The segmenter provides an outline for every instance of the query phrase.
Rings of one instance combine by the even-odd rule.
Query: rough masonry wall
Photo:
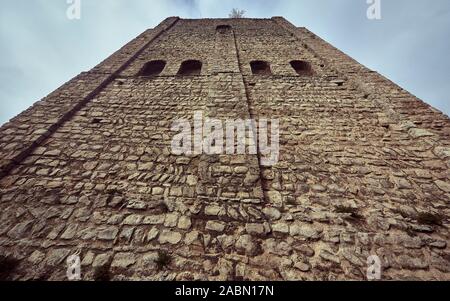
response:
[[[300,211],[308,224],[300,226],[316,233],[322,233],[323,238],[319,240],[319,257],[332,264],[341,264],[335,274],[342,274],[341,268],[355,274],[359,272],[355,266],[362,265],[369,254],[376,254],[382,257],[384,277],[392,279],[417,278],[426,278],[448,279],[449,266],[447,244],[448,240],[449,162],[448,134],[449,118],[432,110],[414,97],[375,73],[365,68],[306,30],[294,28],[283,19],[273,19],[292,33],[298,39],[297,44],[322,61],[326,69],[334,70],[342,81],[342,86],[337,88],[334,81],[323,82],[320,90],[325,93],[319,100],[316,93],[308,93],[309,87],[301,88],[301,83],[292,86],[283,81],[276,91],[271,85],[270,94],[283,103],[296,96],[302,103],[297,112],[281,111],[280,116],[300,116],[294,122],[302,121],[303,130],[290,130],[290,135],[286,142],[293,145],[281,154],[287,155],[287,162],[297,159],[301,170],[300,184],[292,181],[287,175],[299,176],[298,169],[291,167],[281,172],[277,169],[268,171],[270,184],[287,194],[286,187],[280,187],[280,182],[293,187],[293,192],[299,195],[297,201],[302,203]],[[255,89],[254,94],[264,114],[270,114],[270,110],[278,110],[277,102],[263,102],[264,91]],[[442,217],[432,221],[426,220],[425,216]],[[351,262],[353,266],[349,266],[345,263]]]
[[[10,121],[1,127],[0,146],[0,176],[4,176],[18,163],[22,161],[25,157],[62,124],[66,121],[117,76],[121,71],[143,47],[173,25],[177,18],[168,18],[153,30],[148,30],[90,71],[82,73]]]
[[[223,19],[189,20],[169,18],[156,28],[145,33],[89,72],[72,81],[1,129],[2,165],[8,164],[0,181],[0,253],[21,260],[14,279],[66,279],[66,257],[75,253],[81,256],[83,279],[93,279],[96,270],[104,266],[115,279],[186,280],[234,280],[365,279],[367,256],[377,254],[383,259],[383,279],[449,279],[448,221],[450,188],[449,179],[449,120],[381,77],[366,69],[304,29],[294,27],[283,19]],[[280,118],[280,162],[272,168],[261,167],[260,155],[200,155],[176,156],[171,154],[170,142],[175,133],[170,131],[173,120],[183,118],[191,121],[196,110],[206,117],[223,119]],[[145,63],[154,60],[163,60],[168,63],[159,77],[136,76]],[[176,76],[184,60],[200,60],[203,64],[201,76]],[[273,75],[255,76],[251,74],[250,63],[253,59],[270,62]],[[292,59],[310,62],[314,72],[313,76],[298,76],[289,64]],[[41,128],[46,131],[32,138],[28,133]],[[54,113],[55,121],[44,121]],[[17,161],[9,165],[3,158]]]

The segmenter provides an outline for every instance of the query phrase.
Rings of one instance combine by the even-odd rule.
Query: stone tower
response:
[[[234,280],[366,279],[368,256],[377,255],[381,262],[381,279],[450,279],[449,221],[450,211],[450,119],[375,72],[366,68],[304,28],[296,27],[281,17],[266,19],[211,19],[191,20],[172,17],[142,34],[90,71],[82,73],[3,126],[0,131],[0,254],[16,264],[6,277],[14,279],[66,279],[67,258],[72,255],[80,256],[82,279],[92,279],[109,272],[112,279]],[[204,116],[225,119],[279,118],[280,124],[280,155],[278,164],[270,167],[261,165],[261,153],[242,155],[200,155],[178,156],[171,153],[172,121],[181,118],[192,119],[195,111],[202,111]]]

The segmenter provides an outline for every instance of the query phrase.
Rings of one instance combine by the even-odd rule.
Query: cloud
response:
[[[106,1],[82,0],[82,20],[72,22],[66,18],[66,0],[8,0],[2,2],[0,13],[0,108],[0,125],[16,115],[79,73],[88,70],[148,28],[154,27],[167,16],[180,16],[186,18],[226,18],[233,7],[246,10],[246,17],[270,17],[276,15],[284,16],[298,26],[304,26],[367,66],[381,73],[430,104],[450,115],[450,61],[447,56],[450,51],[450,4],[449,0],[417,1],[400,0],[392,1],[382,0],[382,21],[369,21],[366,17],[366,0],[282,0],[278,1],[260,0],[231,0],[227,1],[205,0],[110,0]]]

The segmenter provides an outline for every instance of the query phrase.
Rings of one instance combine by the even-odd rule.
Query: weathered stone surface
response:
[[[112,225],[116,225],[120,224],[123,220],[123,218],[124,218],[122,214],[116,214],[112,216],[108,219],[107,224]]]
[[[151,163],[143,163],[138,165],[138,171],[148,171],[152,170],[153,166],[153,163],[149,162]]]
[[[263,209],[263,211],[264,215],[271,220],[279,220],[281,217],[281,215],[280,211],[274,208],[267,207]]]
[[[442,158],[449,158],[450,156],[450,147],[443,147],[439,146],[434,149],[434,153],[438,156]]]
[[[315,251],[313,249],[306,245],[293,245],[294,249],[302,254],[303,254],[308,257],[313,257],[315,255]]]
[[[223,222],[217,221],[208,221],[206,225],[206,230],[209,230],[219,232],[223,232],[225,230],[226,226],[227,225]]]
[[[308,239],[315,239],[319,237],[322,231],[319,227],[315,227],[314,225],[304,224],[294,224],[290,226],[290,235],[295,236],[300,236],[304,237]]]
[[[340,262],[340,258],[334,254],[330,251],[325,249],[322,249],[319,254],[320,257],[327,261],[333,262],[339,264]]]
[[[179,215],[176,213],[170,213],[172,214],[167,214],[165,218],[164,226],[173,228],[177,226]]]
[[[238,238],[238,239],[236,243],[236,249],[245,253],[246,255],[251,256],[256,255],[257,251],[257,244],[255,243],[250,235],[243,235]]]
[[[396,245],[402,245],[407,248],[412,249],[420,249],[424,244],[424,243],[420,237],[413,237],[406,235],[397,235],[392,238],[392,243]]]
[[[126,242],[130,242],[134,232],[135,228],[134,227],[130,227],[126,226],[128,227],[123,227],[119,235],[119,239]]]
[[[440,271],[444,273],[450,273],[450,265],[448,259],[447,260],[442,257],[438,256],[433,256],[431,259],[431,263],[433,267]],[[422,264],[424,264],[423,262]]]
[[[219,274],[219,276],[218,280],[223,281],[231,280],[233,273],[233,262],[230,261],[223,258],[220,258],[216,266],[216,269]]]
[[[267,195],[269,200],[273,206],[277,207],[281,207],[283,202],[282,196],[280,192],[276,191],[270,191],[266,193],[268,194]]]
[[[110,227],[109,227],[99,231],[98,234],[98,239],[103,240],[113,240],[117,237],[119,230],[117,227],[112,226]]]
[[[319,184],[314,184],[316,185],[312,185],[311,188],[314,192],[325,192],[326,190],[327,189],[323,186]]]
[[[244,185],[249,186],[255,184],[259,179],[259,175],[254,174],[250,173],[247,173],[244,179]]]
[[[157,237],[159,233],[159,230],[157,228],[153,228],[150,230],[149,231],[147,235],[147,241],[151,241]]]
[[[188,246],[189,245],[193,243],[197,240],[199,236],[199,232],[197,231],[192,231],[188,233],[187,233],[185,237],[185,242]]]
[[[295,280],[340,279],[366,280],[367,256],[378,253],[383,265],[383,280],[399,279],[448,280],[448,236],[450,181],[450,120],[380,75],[362,66],[304,28],[297,28],[282,18],[270,19],[188,20],[171,18],[144,33],[90,71],[82,73],[0,128],[0,244],[4,252],[20,259],[19,269],[11,275],[15,279],[26,279],[42,272],[53,280],[64,280],[67,256],[79,254],[82,259],[82,278],[91,278],[98,267],[108,267],[114,280]],[[194,114],[221,121],[258,119],[279,120],[279,155],[275,164],[268,166],[263,148],[246,145],[245,154],[193,152],[178,155],[173,152],[174,120],[186,120],[192,136],[207,133],[194,125]],[[202,68],[185,70],[187,58],[200,60]],[[233,146],[258,142],[247,138],[234,141]],[[161,72],[153,68],[156,59],[166,62]],[[255,60],[266,60],[266,69],[255,68]]]
[[[158,259],[158,253],[156,252],[150,252],[142,256],[142,269],[145,270],[153,270],[157,269],[157,263],[156,263]]]
[[[88,266],[92,264],[93,264],[94,258],[95,258],[95,254],[93,252],[89,251],[88,251],[82,259],[81,264],[83,266]]]
[[[227,249],[231,247],[235,244],[236,238],[232,236],[228,235],[220,235],[222,236],[218,236],[217,239],[223,249]]]
[[[144,224],[153,225],[158,225],[163,224],[165,219],[165,215],[154,215],[150,216],[147,216],[144,218],[142,223]]]
[[[287,256],[291,254],[293,248],[286,242],[284,241],[279,242],[274,239],[268,239],[263,243],[263,247],[267,252],[281,256]]]
[[[210,205],[205,207],[205,214],[207,215],[214,216],[218,216],[223,210],[223,208],[219,206],[214,205]]]
[[[413,224],[410,226],[412,230],[419,232],[427,233],[431,233],[435,231],[434,230],[432,226],[417,224]]]
[[[342,252],[343,257],[355,266],[364,267],[366,264],[362,259],[357,256],[355,250],[350,248],[344,248]]]
[[[307,272],[311,269],[310,265],[302,262],[298,262],[294,264],[294,267],[298,269],[303,272]]]
[[[170,190],[170,196],[174,196],[174,197],[178,196],[182,196],[183,192],[182,194],[182,187],[171,187]]]
[[[285,223],[275,223],[277,224],[273,224],[272,227],[273,232],[276,232],[285,234],[289,233],[289,225]]]
[[[61,238],[61,239],[68,240],[73,239],[75,236],[76,235],[78,226],[76,224],[72,224],[68,226],[66,230],[62,233]]]
[[[447,242],[442,240],[433,240],[429,242],[428,241],[428,245],[431,247],[442,249],[445,249],[447,246]]]
[[[183,216],[178,220],[178,224],[177,226],[179,229],[188,230],[191,228],[192,223],[190,218],[185,216]]]
[[[268,234],[270,231],[270,227],[266,224],[257,224],[253,223],[251,224],[246,224],[246,231],[248,234],[255,235],[261,235]]]
[[[31,221],[26,221],[19,223],[12,228],[8,233],[7,235],[11,238],[18,239],[25,237],[28,233],[32,226],[33,222]]]
[[[152,194],[155,195],[162,195],[164,192],[164,188],[160,187],[153,187],[152,190]]]
[[[448,193],[450,193],[450,180],[449,182],[445,182],[440,180],[437,180],[434,182],[439,188],[440,189]]]
[[[92,265],[94,269],[95,268],[102,267],[107,265],[110,263],[112,256],[111,254],[100,254],[95,257],[95,258]]]
[[[135,255],[132,253],[117,253],[114,257],[112,262],[111,265],[112,268],[127,268],[136,263]]]
[[[429,264],[426,262],[421,258],[415,257],[411,257],[407,255],[401,255],[396,258],[396,260],[398,263],[402,268],[415,270],[428,268]]]
[[[133,214],[125,218],[125,220],[123,222],[124,225],[139,225],[141,222],[144,216]]]
[[[38,250],[35,250],[30,256],[28,259],[29,262],[33,264],[38,264],[44,260],[45,256],[46,255]]]
[[[70,250],[68,249],[52,249],[54,250],[50,250],[47,255],[45,260],[45,264],[49,266],[56,266],[62,263],[70,254]]]
[[[129,209],[140,210],[145,210],[147,208],[147,204],[145,202],[137,200],[130,200],[127,205],[128,210]]]
[[[198,177],[193,175],[188,175],[187,178],[186,183],[190,186],[196,186],[198,182]]]
[[[358,241],[361,244],[365,246],[369,245],[371,240],[370,239],[369,235],[368,233],[360,232],[361,233],[357,233]]]
[[[162,244],[168,243],[173,245],[177,244],[181,241],[182,237],[182,236],[179,232],[167,230],[164,230],[160,233],[159,238],[159,242]]]

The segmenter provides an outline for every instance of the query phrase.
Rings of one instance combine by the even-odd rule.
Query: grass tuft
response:
[[[11,274],[15,271],[20,261],[10,256],[5,256],[1,255],[0,258],[0,281],[3,281],[10,280],[11,276]]]
[[[158,270],[162,270],[165,267],[169,265],[172,259],[168,253],[164,251],[159,251],[158,253],[158,257],[155,262],[156,262]]]
[[[111,280],[111,276],[108,264],[104,266],[102,266],[95,269],[94,274],[94,280],[98,282],[106,282]]]

